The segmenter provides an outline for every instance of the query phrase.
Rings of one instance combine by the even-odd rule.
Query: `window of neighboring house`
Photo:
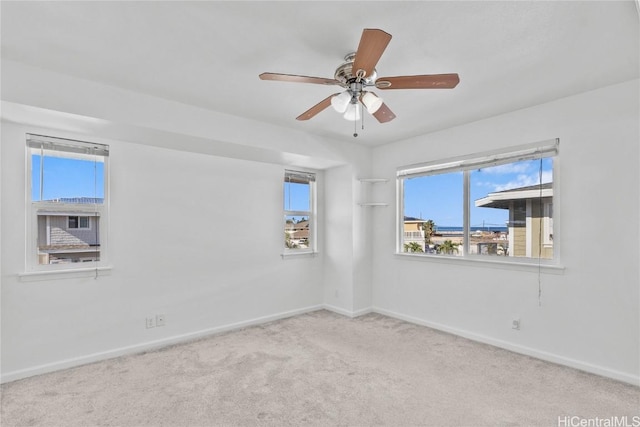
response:
[[[557,257],[553,242],[554,159],[557,155],[558,140],[513,148],[508,151],[498,151],[402,168],[398,170],[398,187],[400,191],[398,252],[440,256],[469,257],[494,257],[545,260],[553,260]]]
[[[285,252],[315,252],[316,248],[315,215],[315,182],[316,178],[314,173],[286,170],[284,178],[284,246]]]
[[[87,216],[69,216],[68,219],[68,229],[90,229],[90,218]]]
[[[52,270],[72,268],[78,266],[86,267],[88,262],[104,266],[106,259],[107,215],[106,203],[109,147],[105,145],[31,134],[27,134],[28,171],[28,192],[30,224],[27,228],[28,250],[26,266],[30,270]]]

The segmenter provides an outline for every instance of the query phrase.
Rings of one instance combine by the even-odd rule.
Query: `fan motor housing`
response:
[[[342,64],[335,70],[334,79],[340,82],[343,87],[348,87],[357,77],[353,73],[353,63],[355,59],[355,52],[352,52],[344,57],[346,62]],[[374,85],[377,77],[377,73],[375,68],[370,75],[366,76],[361,79],[361,83],[366,86],[370,86]]]

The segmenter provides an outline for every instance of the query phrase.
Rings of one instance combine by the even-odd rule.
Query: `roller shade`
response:
[[[478,169],[510,163],[518,161],[528,160],[554,156],[558,153],[559,139],[555,139],[524,145],[517,147],[512,147],[505,150],[494,151],[475,155],[459,157],[402,167],[397,170],[397,177],[402,178],[412,178],[421,176],[438,174],[456,171],[461,171]]]
[[[285,175],[284,182],[297,183],[302,184],[306,184],[311,182],[315,182],[316,178],[315,174],[307,172],[295,171],[285,170]]]
[[[31,148],[68,153],[72,153],[104,157],[109,156],[109,146],[102,144],[46,136],[34,134],[27,134],[27,146]]]

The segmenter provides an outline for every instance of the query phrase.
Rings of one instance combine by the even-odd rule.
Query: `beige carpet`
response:
[[[384,425],[393,426],[557,426],[559,417],[581,417],[572,419],[626,419],[630,424],[640,413],[640,388],[534,359],[373,313],[353,320],[325,311],[319,311],[152,352],[114,359],[2,385],[2,426],[149,426],[281,426],[285,425],[352,426]]]

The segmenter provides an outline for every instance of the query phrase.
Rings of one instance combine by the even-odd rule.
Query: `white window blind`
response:
[[[501,165],[518,161],[542,158],[555,156],[558,152],[559,139],[555,139],[524,145],[506,150],[498,150],[477,155],[464,156],[407,166],[397,169],[397,177],[402,178],[410,178],[429,175],[445,173],[455,171],[464,171]]]
[[[304,184],[312,182],[315,182],[316,178],[314,173],[310,173],[298,171],[285,170],[285,182],[297,183]]]
[[[31,148],[68,153],[74,153],[95,156],[103,156],[105,157],[109,155],[109,146],[107,145],[74,140],[47,136],[34,134],[27,134],[27,146]]]

